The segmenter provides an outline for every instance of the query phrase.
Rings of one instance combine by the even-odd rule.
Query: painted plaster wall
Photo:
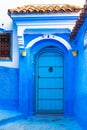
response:
[[[74,109],[75,117],[81,126],[82,126],[83,130],[87,130],[87,48],[85,48],[84,43],[84,35],[86,28],[86,20],[85,22],[81,28],[79,30],[78,34],[76,38],[75,45],[78,50],[78,54],[77,59],[75,62],[76,70],[75,83],[76,81],[75,90],[75,100],[74,104],[75,102]]]
[[[3,109],[1,108],[6,109],[18,109],[18,96],[19,88],[18,84],[19,80],[18,82],[19,78],[18,80],[19,74],[19,70],[17,69],[10,68],[4,67],[0,67],[0,109]]]
[[[78,121],[79,121],[83,128],[83,130],[86,130],[87,128],[87,57],[86,59],[87,55],[87,49],[84,53],[84,51],[82,51],[79,53],[78,62],[77,64],[79,64],[77,71],[78,71],[77,84],[76,88],[75,89],[75,114]]]

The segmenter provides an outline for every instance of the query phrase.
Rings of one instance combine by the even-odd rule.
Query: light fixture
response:
[[[22,51],[22,56],[26,56],[26,51],[24,51],[26,50]]]
[[[78,55],[78,51],[77,50],[73,50],[72,53],[73,56],[77,56]]]

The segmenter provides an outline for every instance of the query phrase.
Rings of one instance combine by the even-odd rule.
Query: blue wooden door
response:
[[[60,114],[64,112],[64,57],[62,53],[58,52],[58,50],[56,51],[51,49],[49,50],[48,51],[48,52],[43,51],[43,53],[38,54],[37,58],[36,59],[36,113],[41,114],[57,114],[61,113]]]

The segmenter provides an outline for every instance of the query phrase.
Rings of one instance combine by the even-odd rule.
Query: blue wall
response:
[[[18,80],[19,74],[19,70],[14,68],[1,67],[0,65],[0,109],[3,109],[1,108],[6,109],[16,109],[14,110],[18,109],[18,98],[19,86],[18,87],[19,78]]]
[[[81,51],[79,54],[78,60],[78,64],[77,73],[78,71],[77,76],[77,84],[75,90],[75,114],[76,118],[80,124],[83,128],[83,130],[87,130],[87,49],[84,53],[84,51]]]
[[[75,117],[81,126],[82,126],[83,130],[87,130],[87,50],[84,46],[84,33],[86,28],[86,24],[85,22],[81,28],[80,28],[74,44],[76,45],[76,48],[78,48],[78,57],[76,61],[75,62],[76,68],[75,66],[76,70],[76,74],[75,83],[76,81],[75,90],[75,102],[74,109]]]

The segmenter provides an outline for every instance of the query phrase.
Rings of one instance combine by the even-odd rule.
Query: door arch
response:
[[[64,54],[58,47],[52,46],[49,46],[45,47],[38,52],[35,57],[35,89],[35,113],[38,114],[63,114],[64,112]]]

